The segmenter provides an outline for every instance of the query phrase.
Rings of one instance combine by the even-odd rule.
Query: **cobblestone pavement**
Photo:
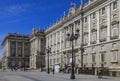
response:
[[[75,74],[76,78],[75,80],[71,80],[70,78],[70,74],[64,74],[60,73],[62,74],[57,74],[53,75],[52,73],[50,74],[48,74],[44,72],[0,72],[0,81],[120,81],[120,78],[110,77],[105,77],[105,75],[102,79],[98,79],[97,76],[89,75],[76,75]]]

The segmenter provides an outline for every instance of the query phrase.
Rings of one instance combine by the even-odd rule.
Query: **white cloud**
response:
[[[26,11],[28,7],[29,9],[30,5],[28,4],[20,4],[22,5],[15,4],[17,5],[12,5],[4,7],[5,8],[0,8],[0,15],[17,15],[21,13]]]

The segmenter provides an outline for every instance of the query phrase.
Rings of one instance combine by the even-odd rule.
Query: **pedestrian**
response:
[[[53,76],[55,72],[55,66],[53,66],[52,68]]]
[[[102,70],[99,70],[98,73],[98,79],[102,79]]]

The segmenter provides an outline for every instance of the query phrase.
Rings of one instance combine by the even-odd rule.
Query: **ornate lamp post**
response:
[[[48,49],[47,47],[46,51],[48,55],[48,60],[47,58],[48,64],[48,69],[47,67],[48,71],[47,73],[49,74],[50,73],[49,68],[49,53],[51,53],[51,49],[48,45]]]
[[[75,65],[74,61],[75,63],[74,58],[75,58],[74,55],[74,48],[73,41],[78,39],[79,35],[79,29],[76,30],[75,35],[74,33],[73,26],[72,28],[72,33],[70,34],[69,32],[67,35],[68,39],[67,37],[68,41],[70,41],[72,44],[72,57],[71,70],[71,74],[70,79],[75,79],[74,70],[74,66]]]

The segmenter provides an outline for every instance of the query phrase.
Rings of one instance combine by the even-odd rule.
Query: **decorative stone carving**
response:
[[[96,32],[97,30],[98,29],[94,28],[90,31],[92,32]]]
[[[112,21],[111,25],[119,24],[119,21]]]
[[[102,29],[107,28],[107,25],[102,25],[100,28]]]

